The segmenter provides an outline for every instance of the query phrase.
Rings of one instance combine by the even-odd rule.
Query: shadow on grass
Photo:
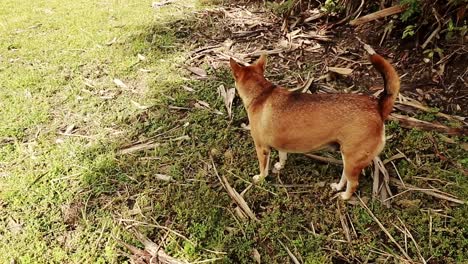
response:
[[[247,123],[246,115],[240,100],[235,99],[232,122],[226,115],[215,114],[214,109],[225,112],[224,105],[217,92],[218,85],[232,87],[233,82],[228,69],[212,70],[209,80],[178,80],[164,83],[163,89],[150,90],[148,94],[157,97],[155,105],[123,119],[120,125],[127,130],[125,138],[95,147],[83,156],[84,166],[89,168],[88,173],[82,176],[84,191],[89,196],[76,198],[86,206],[86,215],[102,211],[110,212],[116,222],[124,226],[134,226],[163,248],[170,255],[190,260],[220,258],[229,263],[253,263],[253,250],[258,250],[264,263],[287,263],[290,257],[278,241],[282,242],[305,263],[318,263],[325,262],[342,263],[368,260],[381,261],[387,258],[373,249],[381,249],[391,255],[401,255],[363,208],[359,206],[331,199],[328,183],[336,181],[341,172],[339,167],[315,162],[299,155],[293,155],[281,175],[272,174],[263,186],[251,188],[245,195],[245,199],[261,221],[253,222],[245,220],[236,213],[234,204],[220,184],[213,171],[210,155],[214,157],[216,169],[228,178],[232,186],[239,192],[246,188],[257,171],[257,162],[249,133],[239,128],[241,123]],[[425,258],[432,255],[434,260],[453,262],[466,256],[466,231],[462,226],[467,218],[467,207],[448,209],[453,221],[430,212],[449,205],[414,193],[403,196],[405,200],[417,201],[429,210],[421,210],[417,207],[401,205],[388,210],[380,206],[379,202],[370,202],[372,209],[400,242],[403,234],[391,225],[398,216],[405,222],[418,242],[433,237],[430,245],[418,244]],[[163,25],[151,25],[144,33],[129,37],[130,48],[134,51],[157,52],[160,60],[170,60],[173,53],[202,41],[194,32],[206,30],[196,18],[190,18]],[[403,143],[416,137],[393,124],[389,134],[395,133]],[[363,196],[370,196],[371,180],[364,175],[360,189]],[[124,154],[118,151],[140,144],[153,146]],[[402,163],[397,164],[408,173],[418,174],[418,168]],[[408,254],[418,259],[416,245],[408,243]],[[433,226],[446,229],[428,233],[429,220]],[[208,102],[211,108],[196,108],[198,101]],[[350,229],[351,243],[346,240],[344,224]],[[393,148],[403,147],[401,142],[388,144]],[[131,236],[122,235],[127,242],[132,243]],[[168,229],[181,233],[186,239],[176,235]],[[428,134],[420,132],[417,137],[425,138]],[[217,33],[215,25],[208,30]],[[193,92],[186,90],[183,86],[192,88]],[[413,157],[409,149],[406,155]],[[384,155],[393,154],[392,149]]]

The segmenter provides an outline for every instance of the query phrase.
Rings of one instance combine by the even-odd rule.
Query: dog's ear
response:
[[[233,58],[230,58],[230,65],[233,75],[236,79],[238,78],[241,72],[242,68],[242,66],[237,63]]]
[[[266,60],[266,55],[264,54],[262,54],[257,60],[254,65],[255,65],[255,67],[258,71],[259,72],[262,74],[264,73],[265,69],[266,62],[267,58]]]

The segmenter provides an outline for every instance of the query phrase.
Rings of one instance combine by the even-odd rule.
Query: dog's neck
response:
[[[277,86],[267,80],[262,76],[260,78],[256,78],[256,80],[251,84],[253,85],[247,85],[244,87],[237,87],[238,92],[241,98],[246,109],[248,109],[253,102],[264,94],[270,92]]]

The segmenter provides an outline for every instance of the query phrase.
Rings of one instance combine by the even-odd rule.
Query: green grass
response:
[[[187,73],[179,67],[191,48],[193,30],[200,30],[191,12],[204,7],[195,1],[171,5],[155,11],[142,1],[36,1],[26,4],[19,1],[5,0],[0,8],[0,144],[0,262],[35,263],[124,263],[129,261],[117,239],[142,247],[125,226],[134,221],[143,222],[135,227],[164,248],[172,256],[193,261],[215,258],[224,263],[253,263],[252,250],[257,248],[264,263],[287,263],[289,257],[279,240],[306,263],[323,263],[343,259],[337,252],[351,259],[382,261],[371,249],[378,248],[393,254],[400,254],[362,207],[331,200],[332,194],[326,184],[336,180],[342,168],[312,161],[300,155],[292,155],[281,175],[282,183],[314,185],[306,188],[282,188],[276,175],[270,176],[266,183],[247,192],[245,198],[261,222],[244,221],[235,214],[232,202],[219,183],[211,165],[210,152],[220,174],[225,175],[236,190],[243,190],[257,171],[257,163],[250,135],[238,127],[248,121],[240,99],[234,100],[233,121],[212,111],[192,107],[197,100],[207,101],[212,108],[225,112],[223,103],[215,91],[220,84],[231,87],[233,82],[227,69],[212,71],[210,81],[187,80]],[[368,205],[400,243],[405,238],[392,224],[398,215],[419,243],[423,255],[441,262],[461,262],[468,258],[467,229],[468,207],[453,206],[415,191],[399,196],[391,209],[383,208],[378,201]],[[451,160],[466,165],[466,152],[457,144],[443,143],[438,134],[403,129],[393,122],[387,125],[388,135],[393,135],[381,157],[389,157],[401,150],[413,163],[398,159],[396,165],[405,181],[419,186],[427,183],[413,176],[429,176],[440,180],[430,184],[464,199],[468,194],[468,179],[452,164],[437,157],[429,140],[434,137],[439,151]],[[338,210],[349,215],[357,234],[352,243],[345,243]],[[150,140],[161,144],[154,148],[128,154],[119,154],[119,150],[136,142]],[[370,197],[371,179],[364,176],[360,190],[362,196]],[[175,181],[171,183],[156,180],[156,173],[170,175]],[[188,238],[190,242],[153,225],[166,226]],[[398,205],[403,199],[418,203],[417,207]],[[409,242],[409,254],[417,260],[414,245]],[[73,136],[63,135],[69,125],[74,125]],[[122,80],[129,88],[117,87],[113,79]],[[466,136],[454,139],[457,143],[468,142]],[[193,87],[194,93],[183,90],[182,85]],[[316,230],[315,235],[311,231],[311,222]],[[147,59],[139,62],[138,54]],[[172,106],[190,108],[176,110]]]

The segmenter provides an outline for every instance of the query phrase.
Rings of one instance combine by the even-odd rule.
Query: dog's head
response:
[[[233,76],[235,80],[235,85],[237,89],[240,96],[244,101],[249,99],[252,95],[258,92],[262,85],[265,81],[264,74],[266,62],[266,56],[262,54],[257,61],[252,64],[248,66],[244,66],[237,63],[234,59],[230,58],[230,65]]]

